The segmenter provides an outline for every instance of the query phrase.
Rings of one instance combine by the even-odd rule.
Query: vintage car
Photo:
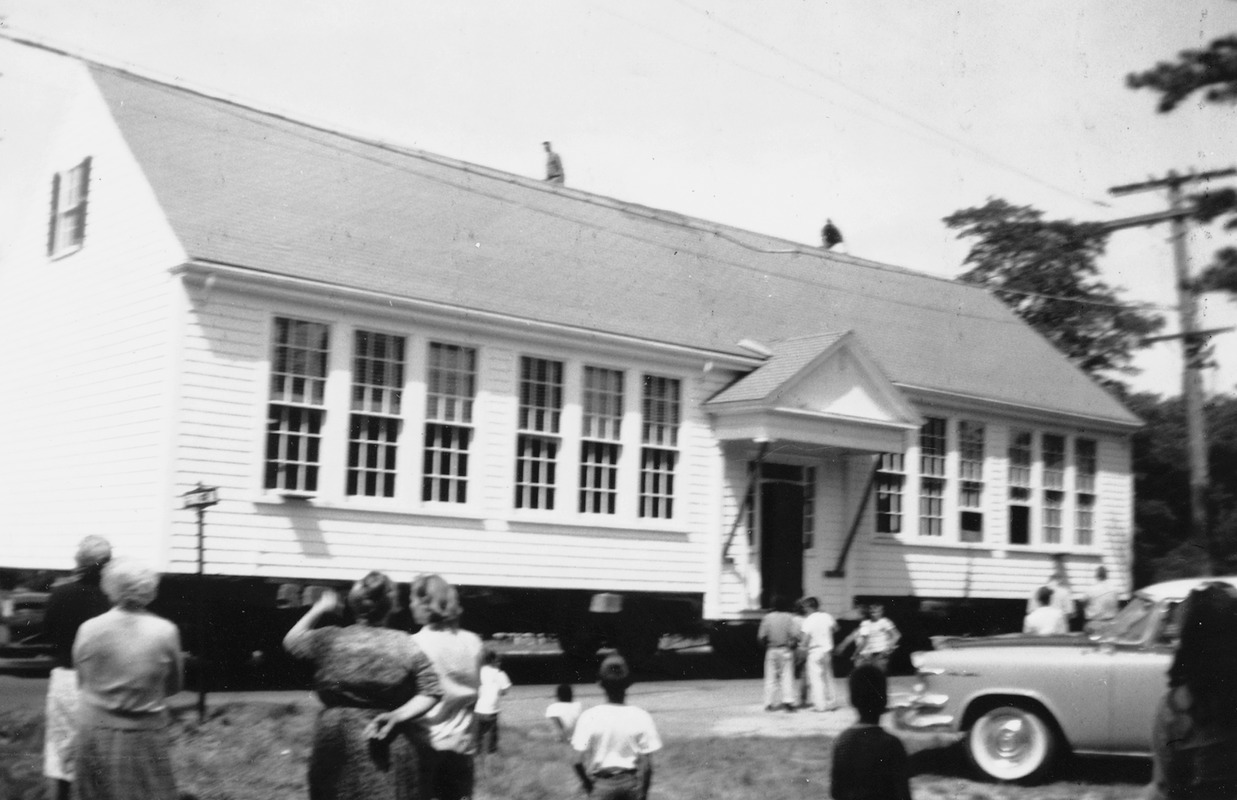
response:
[[[52,648],[45,635],[43,628],[44,615],[49,593],[23,590],[0,594],[0,670],[47,670],[52,666]]]
[[[1237,577],[1175,580],[1138,590],[1110,624],[1097,635],[1036,636],[1017,634],[978,638],[954,638],[935,641],[936,649],[911,655],[919,677],[911,694],[890,698],[896,730],[940,734],[963,740],[968,759],[981,774],[996,780],[1032,782],[1043,777],[1064,753],[1149,756],[1155,708],[1166,689],[1166,675],[1178,637],[1180,604],[1191,590],[1211,579],[1237,585]]]

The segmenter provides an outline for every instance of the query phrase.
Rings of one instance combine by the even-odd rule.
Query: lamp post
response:
[[[204,563],[204,538],[205,510],[218,503],[218,487],[206,487],[199,481],[196,487],[182,495],[182,508],[195,510],[197,523],[197,590],[196,607],[197,631],[196,642],[198,653],[198,686],[199,690],[198,707],[199,722],[204,721],[206,705],[205,658],[206,646]]]

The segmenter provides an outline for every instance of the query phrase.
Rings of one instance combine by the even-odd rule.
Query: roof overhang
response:
[[[924,423],[918,411],[886,377],[853,332],[823,334],[775,343],[772,347],[773,354],[765,363],[705,403],[706,409],[713,415],[715,435],[722,441],[745,441],[791,443],[802,448],[828,448],[854,452],[904,452],[910,435]]]

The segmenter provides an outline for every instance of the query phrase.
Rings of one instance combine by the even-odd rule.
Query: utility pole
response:
[[[1180,334],[1157,337],[1148,341],[1181,339],[1183,362],[1182,391],[1186,414],[1190,492],[1191,534],[1206,546],[1209,570],[1214,570],[1214,546],[1211,540],[1206,501],[1209,480],[1202,375],[1206,362],[1207,338],[1220,330],[1199,331],[1197,320],[1196,292],[1190,272],[1186,242],[1186,218],[1194,211],[1183,202],[1182,186],[1189,183],[1237,175],[1237,168],[1181,175],[1170,170],[1165,177],[1110,188],[1109,193],[1117,196],[1166,188],[1170,206],[1167,211],[1109,222],[1103,226],[1110,231],[1170,221],[1180,324]]]

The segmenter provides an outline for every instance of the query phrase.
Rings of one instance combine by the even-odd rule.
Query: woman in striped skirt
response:
[[[146,610],[155,596],[159,577],[153,570],[130,561],[111,561],[103,571],[102,588],[114,605],[111,610],[80,625],[72,652],[81,691],[80,723],[76,767],[76,797],[80,800],[176,800],[177,794],[169,753],[167,697],[180,690],[183,668],[179,635],[175,624]]]

